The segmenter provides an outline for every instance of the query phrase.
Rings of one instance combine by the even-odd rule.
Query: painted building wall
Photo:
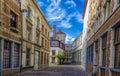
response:
[[[59,54],[64,54],[64,50],[58,47],[51,47],[50,50],[50,65],[54,65],[59,64],[59,59],[56,57],[54,56],[56,55]],[[54,55],[52,55],[52,51],[55,51],[55,55]],[[53,56],[55,59],[55,62],[51,62],[54,60],[52,60]]]
[[[83,36],[82,31],[77,38],[73,41],[72,46],[72,60],[74,63],[78,63],[81,64],[81,57],[82,45],[82,34]]]
[[[89,13],[89,0],[86,0],[86,7],[84,7],[85,12],[83,13],[85,14],[84,17],[84,21],[83,34],[82,41],[82,45],[81,58],[81,62],[82,60],[81,65],[81,66],[83,69],[84,71],[86,68],[86,56],[87,44],[86,46],[87,38],[88,26],[87,25],[89,24],[87,24]]]

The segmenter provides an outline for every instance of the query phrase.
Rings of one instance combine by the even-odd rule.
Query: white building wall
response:
[[[88,24],[87,24],[89,13],[89,0],[88,0],[87,7],[86,5],[86,10],[84,18],[84,22],[83,31],[82,44],[82,50],[81,55],[81,59],[82,63],[81,61],[81,66],[83,69],[84,71],[86,67],[86,55],[87,45],[86,47],[87,38]]]
[[[50,64],[52,64],[52,50],[55,50],[56,55],[59,54],[63,54],[64,52],[64,50],[58,47],[50,47],[50,58],[49,56],[50,60]],[[58,64],[58,58],[55,58],[55,64]]]

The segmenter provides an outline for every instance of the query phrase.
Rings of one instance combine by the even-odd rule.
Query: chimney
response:
[[[56,25],[54,25],[53,28],[53,38],[55,41],[56,37]]]

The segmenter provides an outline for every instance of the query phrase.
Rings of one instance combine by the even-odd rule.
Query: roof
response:
[[[65,34],[63,31],[59,30],[56,34]]]

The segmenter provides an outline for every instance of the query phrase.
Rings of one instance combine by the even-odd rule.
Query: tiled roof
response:
[[[60,30],[55,34],[66,34]]]

